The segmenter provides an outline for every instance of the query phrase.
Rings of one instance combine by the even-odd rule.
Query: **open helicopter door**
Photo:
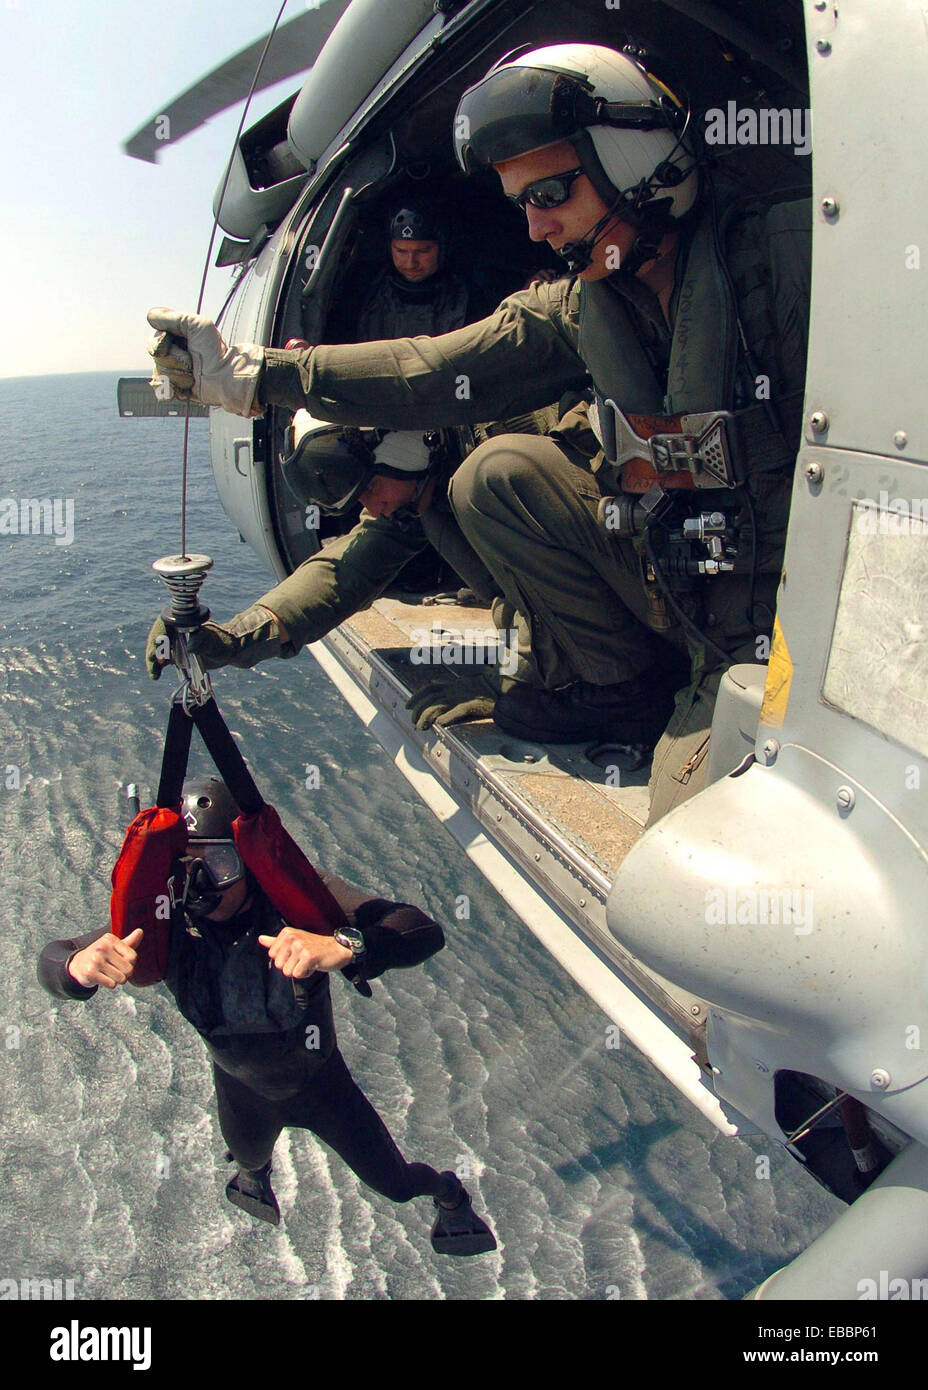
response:
[[[278,579],[285,576],[270,510],[268,476],[270,465],[265,418],[245,419],[214,408],[210,412],[210,457],[215,482],[223,507],[239,534]],[[244,276],[227,312],[217,322],[225,341],[273,342],[268,330],[288,263],[279,254],[280,234],[267,242],[249,272]]]
[[[752,756],[665,816],[636,843],[617,874],[607,907],[610,930],[647,965],[709,1001],[707,1040],[716,1093],[782,1142],[789,1140],[780,1102],[787,1078],[805,1075],[861,1103],[875,1126],[888,1124],[909,1147],[785,1278],[772,1280],[764,1298],[852,1297],[879,1276],[906,1281],[928,1274],[928,1229],[925,1224],[928,1150],[928,945],[923,914],[928,892],[928,740],[924,706],[928,653],[924,620],[928,567],[928,425],[922,365],[927,338],[917,230],[928,218],[922,133],[928,122],[928,31],[922,6],[883,0],[804,1],[815,134],[812,303],[803,442],[797,463],[773,648]],[[876,146],[879,159],[858,157]]]

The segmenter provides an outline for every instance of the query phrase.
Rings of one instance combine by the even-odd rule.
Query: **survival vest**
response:
[[[343,911],[280,821],[277,811],[264,801],[212,697],[189,712],[179,700],[172,704],[166,736],[156,806],[140,813],[129,826],[112,874],[111,929],[120,940],[140,926],[144,932],[132,981],[141,987],[165,979],[173,920],[179,916],[185,874],[182,859],[188,848],[188,830],[179,813],[193,724],[197,727],[241,812],[233,824],[233,835],[243,860],[275,908],[289,925],[323,936],[348,925]]]
[[[734,441],[742,471],[764,471],[790,467],[798,451],[805,361],[805,323],[786,348],[780,342],[777,296],[784,294],[777,259],[786,240],[795,277],[808,285],[811,205],[808,199],[767,208],[756,199],[733,218],[726,253],[735,299],[716,250],[711,220],[705,214],[692,233],[678,277],[676,308],[665,389],[649,357],[628,306],[666,329],[655,297],[643,284],[619,275],[581,285],[578,350],[592,377],[597,398],[591,417],[609,463],[621,470],[614,483],[627,491],[644,492],[658,476],[650,462],[623,459],[609,418],[614,406],[630,419],[635,433],[645,439],[688,432],[689,416],[697,433],[713,412],[733,411]],[[778,436],[762,403],[736,410],[736,379],[739,360],[739,318],[750,353],[770,379],[772,401],[779,407],[784,431]],[[666,486],[692,486],[682,465],[673,482],[674,472],[660,476]]]
[[[430,282],[426,282],[417,296],[414,285],[407,291],[395,284],[391,273],[385,272],[377,282],[359,317],[355,337],[358,342],[418,336],[438,336],[464,325],[468,320],[468,289],[462,278],[456,274],[439,272],[433,293],[427,293]]]
[[[182,891],[184,876],[181,861],[187,846],[187,828],[176,809],[154,807],[140,812],[128,827],[120,853],[112,872],[111,931],[120,940],[138,928],[143,928],[144,936],[139,946],[132,984],[146,986],[164,979],[167,970],[172,907]]]
[[[234,839],[243,860],[275,908],[290,926],[320,935],[330,935],[349,924],[344,913],[314,868],[284,827],[276,810],[265,802],[255,814],[238,816],[233,824]]]

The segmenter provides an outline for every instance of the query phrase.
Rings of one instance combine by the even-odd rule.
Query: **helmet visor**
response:
[[[594,97],[592,85],[585,75],[509,63],[494,70],[464,93],[458,106],[455,123],[455,145],[458,162],[467,174],[481,165],[501,163],[533,150],[567,140],[591,125],[601,124],[643,130],[666,127],[667,118],[654,102],[607,103]]]
[[[375,459],[373,452],[361,439],[358,431],[353,431],[351,443],[346,440],[344,427],[334,426],[330,429],[309,433],[303,436],[293,453],[281,460],[282,477],[299,504],[314,503],[324,512],[334,515],[345,513],[373,479]]]

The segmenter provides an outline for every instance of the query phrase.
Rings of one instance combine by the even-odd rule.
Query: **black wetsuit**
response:
[[[365,1184],[394,1201],[404,1202],[418,1195],[448,1196],[453,1185],[428,1164],[406,1162],[378,1114],[352,1078],[337,1045],[327,973],[319,972],[297,983],[269,965],[267,950],[257,942],[258,935],[276,935],[284,923],[258,888],[245,909],[227,923],[177,921],[172,930],[166,983],[180,1011],[203,1037],[212,1060],[221,1132],[239,1168],[257,1170],[267,1163],[283,1126],[307,1128],[335,1150]],[[364,900],[331,877],[326,884],[365,939],[366,957],[344,973],[374,979],[386,969],[417,965],[444,946],[443,929],[417,908],[380,899]],[[39,982],[56,997],[85,1000],[95,995],[97,986],[85,988],[71,977],[66,966],[71,956],[106,933],[107,927],[75,938],[50,942],[43,950],[38,967]]]

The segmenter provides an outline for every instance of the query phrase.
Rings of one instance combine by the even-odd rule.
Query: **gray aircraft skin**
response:
[[[412,784],[557,958],[681,1090],[727,1133],[767,1133],[850,1204],[834,1226],[751,1296],[791,1300],[905,1296],[928,1271],[928,864],[928,613],[928,416],[920,349],[928,321],[921,239],[928,220],[922,132],[928,127],[928,5],[907,0],[622,0],[622,7],[523,0],[354,0],[347,6],[328,0],[294,49],[289,72],[311,70],[298,94],[242,137],[217,217],[228,238],[219,261],[242,267],[220,324],[226,341],[283,345],[291,336],[318,342],[359,258],[366,218],[411,167],[457,181],[450,136],[458,96],[509,49],[572,40],[653,48],[690,79],[694,113],[714,110],[731,146],[763,140],[754,171],[772,189],[790,180],[813,201],[813,279],[804,418],[772,651],[726,674],[712,726],[709,786],[645,831],[640,783],[618,807],[635,832],[612,862],[529,798],[519,774],[543,766],[564,785],[592,784],[582,760],[473,734],[467,726],[417,733],[402,708],[410,684],[365,623],[343,625],[312,651]],[[244,538],[281,578],[320,544],[281,489],[277,467],[290,419],[277,409],[252,422],[210,410],[212,466],[223,507]],[[229,100],[226,89],[178,103],[188,128]],[[409,612],[386,603],[379,618],[409,635]],[[151,158],[143,127],[134,153]]]

